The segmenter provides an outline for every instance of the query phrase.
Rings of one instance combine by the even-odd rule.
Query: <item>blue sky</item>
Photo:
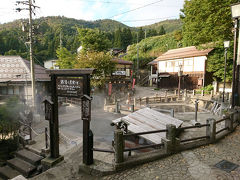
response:
[[[78,19],[90,20],[107,19],[113,19],[121,22],[129,26],[141,26],[151,24],[167,19],[174,19],[179,18],[180,10],[183,6],[185,0],[35,0],[40,9],[37,9],[35,18],[45,16],[59,16],[57,15]],[[23,11],[19,13],[15,12],[16,5],[15,7],[16,0],[1,0],[0,13],[0,23],[3,23],[15,20],[15,19],[26,18],[28,17],[28,13]],[[132,11],[128,13],[123,13],[128,11]],[[144,6],[147,7],[140,8]]]

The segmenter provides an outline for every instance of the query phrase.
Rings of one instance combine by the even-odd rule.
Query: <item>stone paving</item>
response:
[[[240,179],[240,167],[228,173],[213,166],[222,160],[227,160],[233,163],[240,165],[240,128],[237,128],[235,132],[215,144],[201,147],[196,149],[185,151],[154,162],[149,163],[112,175],[103,177],[102,179],[107,180],[113,180],[117,179],[122,180],[145,180],[154,179],[169,180],[173,179],[186,180],[196,179],[203,180],[229,180],[233,179],[236,180]]]

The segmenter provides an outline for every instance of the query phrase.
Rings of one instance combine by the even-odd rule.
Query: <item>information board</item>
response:
[[[78,97],[82,95],[83,95],[83,79],[81,78],[72,78],[62,77],[58,77],[56,81],[56,83],[57,95],[63,97]]]

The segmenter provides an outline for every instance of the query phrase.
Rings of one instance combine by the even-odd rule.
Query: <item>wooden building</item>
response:
[[[11,95],[18,95],[27,100],[30,100],[32,95],[31,88],[31,78],[30,63],[29,61],[24,59],[19,56],[0,56],[0,96],[3,97]],[[45,68],[35,64],[35,71],[36,89],[45,93],[47,93],[48,89],[47,88],[50,81],[50,76],[46,73]]]
[[[157,77],[157,81],[158,87],[163,88],[177,88],[179,79],[178,74],[179,70],[182,72],[181,81],[181,88],[192,89],[200,88],[204,86],[209,83],[210,83],[211,79],[211,75],[206,72],[207,56],[213,49],[198,50],[195,46],[190,46],[192,47],[188,47],[170,50],[160,56],[153,61],[149,63],[151,66],[151,74],[150,79],[154,80],[153,79]],[[155,68],[158,71],[154,71]]]
[[[111,92],[124,91],[131,88],[132,80],[132,67],[133,63],[131,61],[127,61],[122,59],[116,58],[115,58],[111,60],[115,62],[116,62],[116,70],[113,72],[112,73],[107,82],[108,86],[108,94],[110,95],[113,93]]]

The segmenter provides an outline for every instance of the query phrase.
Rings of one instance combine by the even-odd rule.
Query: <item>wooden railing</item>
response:
[[[236,128],[239,122],[239,112],[235,112],[230,114],[226,117],[216,121],[215,119],[207,119],[205,124],[200,125],[196,126],[190,126],[177,128],[173,125],[167,125],[167,129],[150,131],[147,132],[131,133],[124,134],[123,130],[117,129],[114,132],[114,137],[113,150],[115,154],[115,166],[119,169],[124,168],[128,163],[128,159],[124,159],[123,156],[124,152],[129,151],[129,152],[134,151],[150,148],[154,148],[155,150],[153,154],[157,157],[164,157],[167,155],[184,150],[193,148],[213,143],[230,133]],[[161,132],[166,132],[166,137],[162,139],[162,143],[157,144],[143,145],[130,148],[125,148],[125,139],[131,137],[135,137],[148,134],[160,133]],[[206,128],[206,134],[202,136],[193,137],[185,139],[180,139],[176,136],[180,133],[178,132],[190,129],[197,129],[200,128]],[[136,165],[140,163],[149,162],[149,154],[147,154],[145,158],[144,153],[141,156],[140,161],[137,157],[134,161],[133,156],[129,162],[131,164],[136,164]],[[221,123],[224,122],[224,128],[217,127],[217,124]]]

